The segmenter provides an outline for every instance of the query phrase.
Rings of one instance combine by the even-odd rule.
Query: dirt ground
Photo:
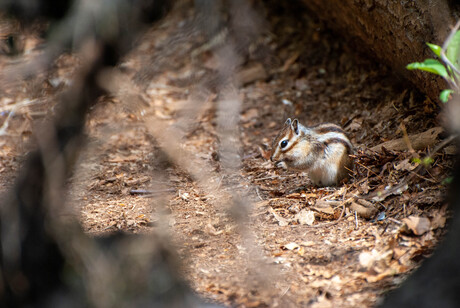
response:
[[[366,58],[344,40],[325,29],[321,23],[302,9],[287,8],[268,1],[261,11],[257,39],[239,51],[237,73],[240,84],[232,89],[234,97],[242,102],[233,146],[242,164],[231,172],[224,168],[218,106],[229,86],[219,79],[217,58],[213,51],[230,42],[238,47],[239,32],[229,30],[224,42],[209,46],[203,33],[194,28],[194,8],[187,2],[177,5],[169,15],[149,30],[112,78],[112,95],[102,98],[88,117],[88,143],[69,186],[69,206],[89,236],[99,236],[120,230],[132,233],[166,233],[183,261],[183,276],[202,297],[234,307],[372,307],[386,291],[396,286],[431,253],[442,236],[449,213],[444,201],[454,150],[451,145],[436,151],[425,165],[419,162],[447,135],[434,128],[442,125],[441,107],[402,83],[385,68]],[[3,191],[11,186],[25,154],[32,148],[42,122],[53,115],[53,100],[69,85],[80,60],[77,56],[66,54],[57,59],[51,70],[1,89],[0,181]],[[287,117],[295,117],[306,126],[331,121],[343,126],[355,147],[355,170],[350,180],[340,187],[314,188],[306,175],[276,168],[267,158],[271,143]],[[2,71],[14,69],[41,51],[33,50],[14,59],[1,55]],[[393,143],[386,143],[383,149],[372,148],[383,143],[426,132],[421,146],[409,137],[410,151],[403,150]],[[33,32],[24,34],[24,41],[34,47],[40,40]]]

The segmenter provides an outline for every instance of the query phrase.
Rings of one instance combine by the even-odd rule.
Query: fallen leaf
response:
[[[410,171],[414,170],[418,165],[418,164],[410,162],[409,158],[408,158],[394,164],[394,166],[395,170]]]
[[[378,256],[377,251],[373,250],[370,252],[366,251],[361,253],[360,254],[358,259],[361,266],[367,269],[367,268],[371,267],[377,258]]]
[[[334,210],[331,206],[327,205],[329,206],[315,206],[310,208],[316,211],[330,215],[332,215],[334,214]]]
[[[409,229],[416,235],[421,235],[430,230],[431,226],[430,220],[428,218],[424,217],[413,216],[409,216],[409,217],[403,219],[402,221],[408,229],[404,228],[404,225],[403,228],[403,232],[404,232],[408,233]]]
[[[457,146],[453,145],[452,145],[445,147],[443,151],[446,155],[455,155],[457,152]]]
[[[446,212],[447,206],[445,205],[440,209],[434,212],[431,221],[431,229],[434,230],[438,228],[444,228],[446,221]]]
[[[372,200],[378,202],[380,202],[384,200],[388,197],[392,195],[400,195],[404,193],[409,187],[407,183],[403,184],[405,185],[396,185],[395,187],[389,186],[384,187],[383,190],[379,190],[372,194],[373,195],[369,198]]]
[[[348,129],[351,131],[357,131],[361,130],[362,126],[362,119],[353,119],[351,123],[349,124]]]
[[[365,181],[364,181],[359,185],[359,189],[361,192],[361,193],[365,195],[368,194],[369,190],[369,185],[368,180],[366,177]]]
[[[305,224],[310,226],[313,225],[313,224],[315,220],[314,212],[313,211],[302,209],[297,215],[296,213],[295,219],[298,220],[299,224],[304,225],[306,225]]]
[[[281,246],[281,249],[290,250],[292,250],[300,248],[301,247],[297,244],[293,242],[291,242],[289,243]]]

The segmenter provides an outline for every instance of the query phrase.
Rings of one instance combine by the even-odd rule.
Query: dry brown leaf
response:
[[[351,123],[349,124],[348,129],[351,131],[357,131],[361,130],[362,124],[362,119],[355,119],[357,118],[353,119]]]
[[[446,146],[443,150],[443,152],[447,155],[456,155],[457,151],[457,146],[453,145],[448,145],[450,146]]]
[[[378,202],[385,200],[388,197],[392,195],[399,195],[405,192],[409,187],[407,183],[404,184],[404,185],[395,187],[390,186],[386,186],[382,189],[379,190],[374,193],[371,194],[373,195],[371,199],[372,200]]]
[[[447,205],[444,205],[442,208],[436,211],[434,211],[433,216],[431,220],[431,230],[434,230],[439,228],[443,228],[445,227],[446,219],[446,213]]]
[[[415,163],[411,163],[409,158],[408,158],[398,162],[397,161],[394,165],[394,168],[397,170],[407,171],[411,171],[415,169],[415,168],[419,165]]]
[[[403,219],[402,222],[404,223],[402,231],[406,233],[410,233],[409,230],[414,234],[419,236],[430,230],[431,226],[430,220],[428,218],[424,217],[413,216],[409,216],[409,217]]]
[[[367,178],[359,185],[359,189],[362,194],[367,195],[369,191],[370,187],[369,188],[368,178]]]
[[[330,215],[332,215],[334,214],[334,210],[331,206],[327,205],[328,206],[315,206],[310,208],[316,211]]]

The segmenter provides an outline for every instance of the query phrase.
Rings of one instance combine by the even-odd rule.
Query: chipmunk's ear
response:
[[[287,126],[291,125],[291,120],[292,119],[288,118],[285,123],[284,125]]]
[[[297,119],[294,119],[292,122],[291,126],[292,130],[296,133],[295,134],[299,135],[299,123]]]

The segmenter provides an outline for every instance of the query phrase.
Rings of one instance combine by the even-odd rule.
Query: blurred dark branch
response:
[[[105,91],[98,85],[98,76],[105,67],[115,65],[132,46],[134,41],[144,28],[145,22],[159,17],[163,7],[157,7],[155,1],[120,1],[105,1],[95,4],[90,1],[80,1],[70,10],[64,9],[69,2],[62,3],[62,8],[56,7],[56,11],[48,11],[55,1],[3,1],[0,6],[12,14],[17,14],[19,18],[59,17],[68,11],[67,15],[59,24],[55,24],[44,57],[49,59],[47,65],[51,64],[57,54],[71,47],[85,59],[73,87],[68,92],[61,96],[56,117],[46,125],[42,135],[37,136],[39,148],[29,154],[15,185],[8,197],[1,206],[0,221],[0,274],[1,278],[0,295],[0,306],[5,307],[34,306],[59,307],[87,306],[88,301],[85,296],[81,273],[77,273],[63,251],[58,239],[64,237],[60,232],[65,234],[79,229],[69,226],[68,230],[56,231],[55,216],[64,205],[64,192],[65,184],[74,167],[77,156],[84,142],[83,133],[86,114],[90,108]],[[82,235],[81,230],[70,236],[69,241]]]

